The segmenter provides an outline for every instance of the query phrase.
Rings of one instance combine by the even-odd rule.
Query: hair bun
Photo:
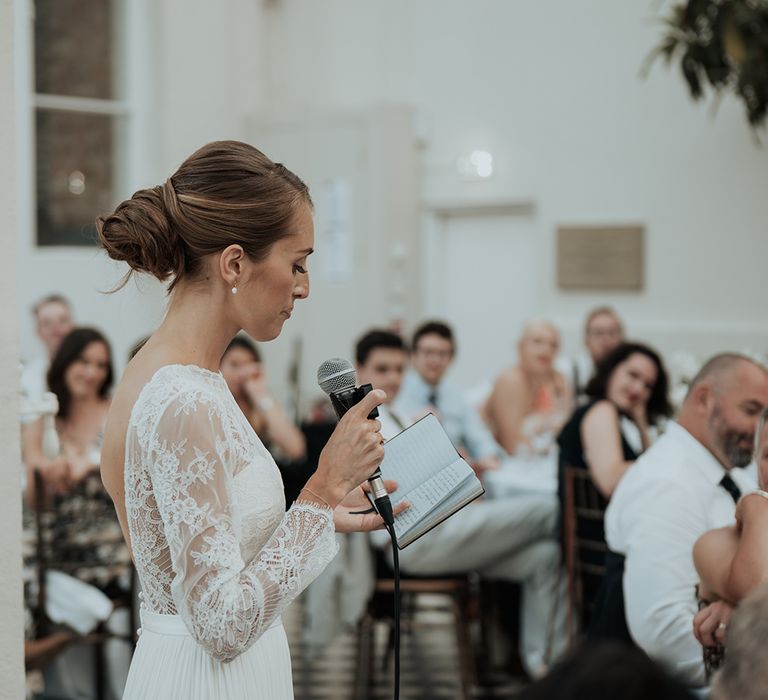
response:
[[[313,207],[306,184],[282,165],[276,165],[258,149],[238,141],[216,141],[202,147],[185,160],[173,175],[160,186],[141,190],[117,207],[114,213],[96,220],[98,238],[112,260],[126,261],[131,269],[120,286],[124,285],[134,271],[150,273],[163,282],[169,279],[168,292],[172,291],[179,280],[200,278],[208,256],[218,253],[234,244],[239,245],[253,262],[263,261],[278,240],[295,233],[297,208],[301,206]]]
[[[98,239],[111,259],[126,262],[134,272],[146,272],[163,281],[182,272],[184,268],[184,256],[183,243],[178,234],[175,222],[180,208],[170,179],[163,185],[138,191],[129,199],[120,204],[112,214],[96,219]],[[130,277],[130,271],[123,283]]]

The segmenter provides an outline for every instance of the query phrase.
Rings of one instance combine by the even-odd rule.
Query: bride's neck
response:
[[[154,337],[155,341],[163,344],[172,351],[176,362],[184,364],[194,364],[213,371],[218,371],[220,360],[229,343],[239,329],[227,316],[224,310],[226,306],[222,294],[204,287],[196,288],[188,284],[181,284],[173,291],[166,315]]]

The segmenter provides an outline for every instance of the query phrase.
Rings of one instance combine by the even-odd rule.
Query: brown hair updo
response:
[[[182,277],[194,277],[200,270],[202,257],[238,243],[252,260],[259,261],[266,257],[274,243],[288,234],[292,217],[299,202],[312,203],[305,182],[281,164],[275,163],[254,147],[238,141],[218,141],[207,144],[191,155],[163,185],[141,190],[119,205],[112,214],[97,218],[96,225],[99,241],[112,259],[125,262],[132,268],[118,287],[124,286],[133,272],[147,272],[162,281],[172,278],[169,292]]]

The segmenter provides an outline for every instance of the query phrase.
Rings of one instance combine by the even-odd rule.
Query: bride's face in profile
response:
[[[290,234],[277,241],[272,247],[266,259],[248,266],[244,279],[239,281],[236,303],[241,310],[240,326],[256,341],[267,341],[276,338],[281,331],[283,325],[290,317],[296,301],[307,298],[309,294],[308,256],[314,251],[314,232],[312,210],[308,204],[302,202],[294,214]]]

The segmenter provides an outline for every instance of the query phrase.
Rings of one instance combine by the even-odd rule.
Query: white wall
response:
[[[414,302],[418,285],[414,262],[405,252],[417,238],[419,193],[417,159],[413,144],[412,111],[397,105],[380,105],[366,111],[320,114],[308,111],[290,118],[254,122],[248,141],[259,144],[273,159],[289,164],[307,183],[314,201],[315,253],[309,258],[310,298],[297,304],[295,313],[275,342],[261,346],[271,383],[279,388],[292,360],[295,340],[302,339],[300,408],[322,393],[317,386],[316,371],[321,362],[332,357],[352,357],[352,343],[366,328],[412,318],[419,312],[419,304]]]
[[[585,309],[609,301],[625,316],[631,333],[659,344],[665,351],[684,346],[701,354],[728,347],[768,348],[763,268],[768,254],[768,199],[764,194],[768,178],[768,159],[748,129],[741,105],[726,98],[715,117],[706,105],[692,103],[677,68],[668,72],[660,62],[645,80],[639,76],[644,59],[659,40],[658,3],[647,0],[620,2],[608,0],[541,2],[537,0],[423,0],[335,1],[282,0],[269,15],[269,104],[297,110],[361,108],[384,100],[415,105],[426,142],[423,155],[425,201],[443,204],[491,201],[535,201],[539,241],[539,312],[563,326],[567,348],[575,350]],[[557,224],[644,223],[647,228],[646,289],[638,294],[564,293],[556,288],[554,247]],[[493,152],[498,170],[489,182],[461,182],[454,169],[456,156],[478,146]],[[489,261],[501,275],[504,267],[489,251]]]
[[[126,191],[119,194],[120,199],[129,197],[137,188],[158,184],[171,174],[185,157],[209,140],[225,138],[244,138],[246,122],[261,101],[262,82],[257,39],[261,33],[260,6],[250,0],[229,0],[225,3],[213,3],[202,0],[129,0],[129,20],[137,24],[129,48],[129,83],[134,111],[131,128],[134,140]],[[32,65],[29,58],[31,21],[30,13],[21,40],[26,44],[19,53],[27,58],[18,95],[22,99],[23,146],[18,165],[24,187],[18,229],[18,301],[22,354],[25,358],[42,351],[35,338],[30,310],[34,302],[46,293],[62,292],[73,301],[77,322],[102,328],[113,342],[117,367],[125,365],[125,355],[134,342],[155,328],[161,319],[165,304],[164,286],[147,277],[113,295],[101,294],[118,283],[127,268],[111,262],[97,249],[59,248],[37,248],[34,243],[33,156],[31,121],[23,116],[31,114]]]
[[[0,314],[0,484],[0,562],[0,619],[3,623],[0,638],[0,699],[15,700],[24,697],[22,587],[21,568],[21,478],[18,420],[17,360],[18,342],[16,319],[13,313]],[[15,0],[0,0],[0,153],[12,154],[16,146],[16,121],[14,91],[16,59],[14,54]],[[6,310],[15,308],[15,272],[14,259],[17,192],[14,169],[6,167],[0,170],[0,245],[4,253],[0,258],[0,302]]]
[[[140,144],[132,178],[135,187],[161,182],[192,149],[213,138],[257,138],[253,120],[371,112],[382,104],[411,105],[416,113],[414,147],[420,149],[420,171],[412,183],[426,206],[463,206],[486,202],[533,202],[533,227],[538,238],[538,312],[562,325],[567,351],[577,349],[584,311],[598,302],[612,302],[627,319],[630,333],[658,343],[664,351],[686,346],[702,355],[725,347],[765,349],[768,331],[762,298],[762,263],[768,251],[763,223],[767,217],[768,160],[748,131],[741,106],[726,98],[715,117],[705,105],[691,103],[677,68],[670,72],[658,63],[646,80],[639,77],[641,65],[659,37],[658,4],[652,0],[616,1],[458,0],[291,0],[206,2],[202,0],[143,0],[147,27],[142,44],[132,47],[140,79]],[[114,339],[120,362],[130,343],[158,323],[163,307],[163,289],[147,280],[144,296],[127,289],[110,298],[96,294],[121,276],[90,250],[41,251],[32,247],[32,202],[29,198],[20,215],[18,256],[22,352],[28,354],[36,348],[27,309],[37,297],[54,290],[72,295],[80,321],[102,326]],[[554,247],[557,224],[644,223],[647,228],[647,286],[641,294],[563,293],[556,288]],[[454,171],[457,156],[477,146],[489,149],[496,158],[496,174],[487,182],[463,182]],[[419,234],[407,238],[412,262],[408,272],[406,321],[418,322],[424,307],[418,272],[422,257]],[[390,292],[363,286],[353,289],[356,301],[380,309],[377,295]],[[324,316],[332,311],[322,294],[308,301],[313,314]],[[490,250],[488,265],[477,277],[505,272]],[[382,228],[399,226],[386,209],[380,211]],[[22,179],[32,185],[28,161],[19,164]],[[390,320],[371,316],[370,324]],[[362,328],[349,329],[350,340]]]

